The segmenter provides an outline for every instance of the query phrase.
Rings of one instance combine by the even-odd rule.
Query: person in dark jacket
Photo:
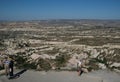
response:
[[[15,75],[13,73],[14,69],[13,71],[14,64],[13,57],[10,56],[9,59],[10,63],[9,64],[9,68],[10,70],[9,75],[11,76]]]

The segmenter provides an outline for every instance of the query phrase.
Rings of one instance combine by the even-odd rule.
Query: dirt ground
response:
[[[0,82],[120,82],[120,74],[113,72],[108,71],[106,70],[102,70],[96,71],[89,73],[84,73],[80,76],[77,75],[77,72],[73,72],[65,71],[59,72],[51,71],[47,72],[41,71],[43,72],[33,71],[27,70],[27,71],[20,75],[20,77],[12,79],[9,80],[6,76],[2,75],[4,76],[0,76]]]

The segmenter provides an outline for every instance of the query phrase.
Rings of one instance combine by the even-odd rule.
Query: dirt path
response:
[[[41,72],[31,71],[27,71],[18,78],[9,80],[5,77],[7,76],[1,76],[0,78],[0,82],[120,82],[120,77],[119,79],[120,75],[118,74],[106,71],[105,72],[103,71],[99,71],[86,74],[84,74],[81,76],[77,76],[77,72],[70,72],[66,71],[60,72],[55,72],[51,71],[46,73],[47,72]]]

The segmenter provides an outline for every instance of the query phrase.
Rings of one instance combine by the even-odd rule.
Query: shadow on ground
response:
[[[21,77],[19,76],[28,70],[26,69],[24,69],[20,71],[15,74],[11,77],[7,78],[10,79],[15,79]]]

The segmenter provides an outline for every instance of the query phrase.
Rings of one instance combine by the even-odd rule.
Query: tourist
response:
[[[5,75],[8,76],[10,71],[9,72],[9,68],[10,60],[9,62],[8,57],[5,57],[4,61],[3,62],[5,70]]]
[[[13,76],[13,68],[14,64],[13,57],[11,56],[9,56],[9,61],[10,61],[9,65],[10,73],[9,75],[11,76],[9,77]]]

